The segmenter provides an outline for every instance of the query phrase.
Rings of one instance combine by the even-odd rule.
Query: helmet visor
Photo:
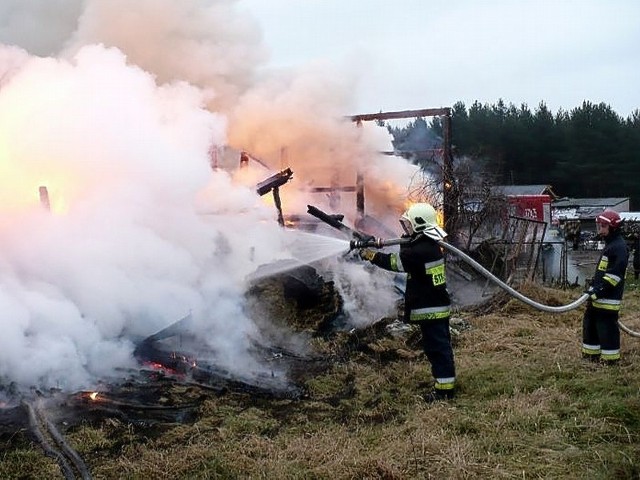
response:
[[[404,232],[408,235],[412,235],[414,232],[413,233],[413,228],[410,221],[406,218],[402,217],[399,220]]]

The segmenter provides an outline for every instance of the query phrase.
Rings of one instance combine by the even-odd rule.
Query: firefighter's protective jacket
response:
[[[619,311],[624,289],[624,280],[629,257],[629,252],[625,241],[619,232],[614,232],[605,238],[605,246],[598,261],[591,288],[592,294],[591,298],[593,307],[613,311]]]
[[[405,322],[412,323],[450,317],[451,301],[447,290],[444,258],[440,247],[436,241],[420,233],[415,236],[411,242],[400,245],[399,254],[377,252],[371,262],[378,267],[395,272],[406,272],[405,308],[404,317]]]

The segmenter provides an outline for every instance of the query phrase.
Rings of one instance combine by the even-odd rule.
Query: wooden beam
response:
[[[389,156],[400,156],[404,157],[418,155],[442,155],[445,149],[441,148],[433,148],[435,149],[415,150],[409,150],[387,151],[379,151],[378,153]]]
[[[315,193],[332,192],[356,192],[356,187],[354,186],[337,186],[335,187],[314,187],[310,189],[310,191]]]
[[[450,115],[450,108],[432,108],[428,109],[412,110],[389,112],[381,112],[373,114],[368,114],[354,115],[349,118],[354,122],[370,121],[381,120],[398,119],[418,117],[426,117],[435,116]]]

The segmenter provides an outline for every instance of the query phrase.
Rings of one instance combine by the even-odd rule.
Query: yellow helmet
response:
[[[427,236],[435,240],[440,240],[446,237],[447,233],[437,224],[437,213],[434,207],[427,203],[416,203],[407,209],[400,218],[400,222],[405,232],[409,235],[416,233],[423,233]]]

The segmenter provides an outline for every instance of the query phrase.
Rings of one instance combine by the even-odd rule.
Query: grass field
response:
[[[427,405],[420,399],[430,380],[428,365],[416,345],[405,337],[383,336],[365,339],[365,348],[353,349],[347,357],[307,383],[308,396],[300,400],[266,400],[244,394],[208,395],[203,400],[198,420],[192,424],[143,427],[108,419],[97,425],[84,425],[64,433],[88,465],[94,479],[416,479],[514,478],[619,479],[640,479],[640,339],[622,333],[623,358],[619,366],[609,367],[584,362],[580,356],[581,308],[565,314],[542,313],[514,300],[497,304],[487,313],[460,312],[456,314],[471,326],[456,337],[455,348],[460,393],[454,402]],[[20,433],[0,445],[0,478],[62,478],[58,466]],[[640,331],[640,289],[629,284],[621,320],[630,327]],[[534,288],[527,293],[543,303],[566,304],[578,297],[581,291],[551,291]],[[339,336],[331,340],[315,339],[317,351],[330,351],[354,340]]]

